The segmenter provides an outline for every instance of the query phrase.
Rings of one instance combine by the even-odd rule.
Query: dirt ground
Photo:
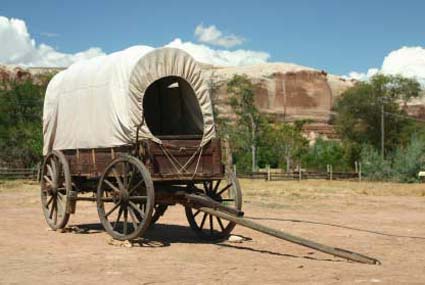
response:
[[[257,222],[326,244],[359,252],[379,259],[383,265],[367,265],[350,262],[240,227],[235,227],[234,234],[244,237],[243,243],[224,242],[215,244],[199,241],[188,226],[183,208],[179,206],[172,207],[159,222],[146,236],[142,242],[126,248],[125,243],[112,242],[99,224],[95,204],[90,202],[81,202],[77,207],[77,214],[71,217],[68,230],[64,233],[50,231],[42,215],[37,185],[26,182],[0,182],[0,284],[92,284],[155,284],[159,283],[184,284],[279,284],[290,283],[329,284],[401,284],[425,284],[425,185],[408,185],[385,183],[311,181],[293,182],[270,182],[242,180],[244,195],[244,209],[247,216],[266,218]],[[305,222],[292,222],[287,219],[305,220]],[[352,228],[332,226],[326,224],[348,226]]]

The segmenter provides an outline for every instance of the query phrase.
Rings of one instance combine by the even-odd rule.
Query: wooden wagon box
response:
[[[200,140],[193,137],[181,136],[178,138],[162,137],[163,147],[155,143],[147,141],[141,154],[142,159],[151,174],[153,181],[194,180],[215,179],[222,178],[224,174],[224,167],[221,161],[222,154],[220,140],[216,139],[211,140],[202,150],[202,154],[198,149]],[[100,177],[107,165],[114,159],[121,155],[132,153],[134,149],[133,145],[108,148],[72,150],[64,150],[63,152],[69,164],[71,176],[83,176],[89,178],[93,178]],[[190,162],[181,173],[178,172],[188,161],[192,157]]]

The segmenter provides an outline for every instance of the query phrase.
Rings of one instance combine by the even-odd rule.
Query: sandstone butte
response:
[[[212,96],[220,115],[227,116],[232,116],[226,91],[226,82],[235,74],[247,76],[255,86],[256,104],[260,111],[276,122],[292,122],[296,120],[309,120],[304,127],[304,133],[309,139],[314,141],[319,136],[330,139],[337,139],[334,128],[329,124],[333,103],[344,91],[353,86],[357,82],[342,77],[330,74],[324,71],[289,63],[263,63],[254,65],[237,67],[223,67],[201,64],[205,72],[205,78],[210,81],[213,89]],[[2,65],[0,69],[0,80],[9,80],[13,78],[20,80],[30,77],[37,79],[43,74],[59,72],[62,68],[47,68],[8,66]],[[419,100],[408,104],[408,114],[418,118],[425,118],[425,103]]]

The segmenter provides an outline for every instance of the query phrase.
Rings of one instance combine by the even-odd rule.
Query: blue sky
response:
[[[212,25],[227,35],[234,35],[244,39],[242,44],[226,48],[232,50],[240,49],[265,52],[270,55],[269,61],[278,61],[291,62],[326,70],[336,74],[347,74],[352,71],[366,72],[371,67],[380,68],[384,59],[390,52],[405,46],[425,46],[425,1],[391,1],[375,0],[339,1],[335,0],[321,1],[306,0],[298,1],[181,1],[37,1],[1,0],[0,16],[20,19],[24,21],[32,38],[39,44],[44,43],[61,52],[74,53],[93,47],[100,47],[104,53],[108,53],[134,45],[141,44],[153,46],[162,46],[178,38],[188,42],[200,43],[194,34],[195,28],[202,23],[205,27]],[[215,49],[227,49],[215,45]]]

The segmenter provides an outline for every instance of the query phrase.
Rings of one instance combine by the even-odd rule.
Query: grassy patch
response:
[[[364,196],[406,196],[421,197],[425,196],[425,184],[404,184],[400,183],[370,182],[338,181],[318,180],[290,181],[274,181],[268,182],[261,180],[240,179],[240,181],[244,197],[248,199],[261,200],[269,199],[277,197],[289,200],[318,200],[330,198]]]
[[[29,191],[37,191],[39,190],[39,186],[38,182],[29,180],[0,180],[0,192],[8,192]]]

